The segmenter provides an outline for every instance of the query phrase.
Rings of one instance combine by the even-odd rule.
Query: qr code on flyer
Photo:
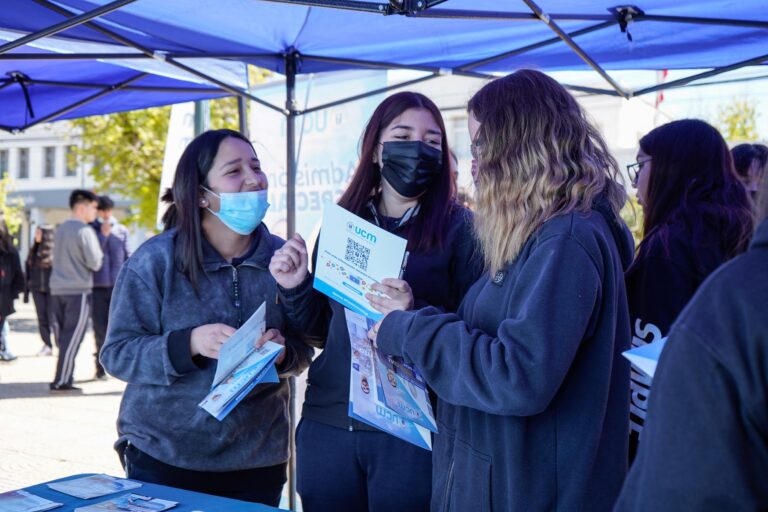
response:
[[[370,249],[356,242],[350,238],[347,238],[346,252],[345,253],[344,260],[348,263],[357,267],[363,271],[367,271],[368,260],[370,253]]]

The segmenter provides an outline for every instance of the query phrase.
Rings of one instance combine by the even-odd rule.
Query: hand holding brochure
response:
[[[379,356],[366,334],[376,321],[352,311],[345,309],[352,354],[351,360],[349,416],[427,450],[431,450],[431,438],[430,431],[422,425],[435,426],[430,430],[437,431],[435,422],[425,387],[412,386],[416,395],[422,394],[422,398],[400,403],[397,401],[404,399],[396,392],[390,396],[395,408],[388,405],[384,389],[388,386],[394,388],[392,382],[402,387],[406,386],[404,380],[393,373],[390,378],[388,363],[380,362],[382,357],[386,360],[387,356]],[[408,367],[407,371],[416,373],[414,368]],[[419,403],[423,404],[427,405],[422,409]],[[412,380],[421,380],[420,376]]]
[[[115,511],[134,512],[163,511],[174,507],[179,503],[135,494],[127,494],[103,502],[83,507],[76,508],[74,512],[102,512]]]
[[[372,308],[365,297],[366,293],[377,293],[371,286],[385,278],[398,278],[404,265],[406,254],[407,240],[390,233],[334,204],[325,204],[313,283],[314,288],[355,312],[373,319],[380,319],[383,315]]]
[[[35,495],[23,490],[16,490],[7,492],[0,494],[0,511],[5,512],[41,512],[53,509],[61,506],[64,504],[51,501]]]
[[[265,333],[265,302],[257,310],[222,346],[211,391],[198,405],[221,422],[258,383],[279,382],[274,363],[284,347],[270,340],[257,350],[254,342]]]
[[[136,482],[124,479],[120,479],[104,474],[100,474],[47,484],[48,487],[59,492],[82,499],[89,499],[141,487],[141,483]]]

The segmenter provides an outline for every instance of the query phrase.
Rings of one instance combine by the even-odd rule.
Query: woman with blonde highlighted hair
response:
[[[432,510],[610,510],[619,491],[627,466],[629,365],[620,355],[630,345],[630,330],[623,274],[633,255],[631,236],[617,213],[625,200],[616,162],[574,98],[558,83],[538,71],[524,70],[486,84],[468,103],[477,194],[476,232],[485,260],[487,274],[472,286],[454,315],[430,307],[417,311],[392,311],[370,333],[381,349],[416,364],[438,397],[438,432],[434,441]]]

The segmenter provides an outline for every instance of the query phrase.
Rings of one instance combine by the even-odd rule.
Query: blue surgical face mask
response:
[[[269,206],[267,190],[218,194],[205,187],[201,187],[220,198],[220,207],[218,213],[207,208],[213,215],[217,217],[230,229],[234,232],[243,235],[250,235],[262,221]]]

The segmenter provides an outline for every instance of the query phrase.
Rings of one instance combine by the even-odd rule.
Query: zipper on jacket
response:
[[[450,464],[449,469],[444,496],[444,505],[443,510],[446,512],[449,510],[449,504],[448,500],[450,491],[452,484],[454,469],[455,459],[452,459]]]
[[[239,280],[237,267],[233,267],[233,279],[234,301],[234,305],[237,311],[237,327],[239,328],[242,324],[242,314],[240,297],[239,290]]]

